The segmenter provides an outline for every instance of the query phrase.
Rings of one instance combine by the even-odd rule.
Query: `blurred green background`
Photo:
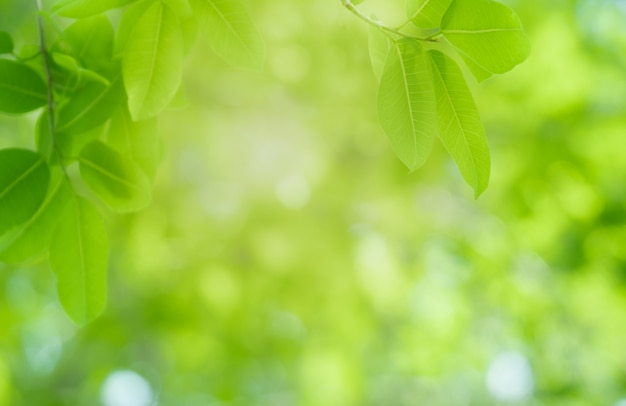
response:
[[[506,1],[519,13],[534,47],[530,58],[511,72],[478,85],[469,79],[486,127],[492,154],[492,181],[484,195],[477,202],[440,144],[424,167],[410,174],[392,153],[375,115],[376,82],[369,65],[366,26],[343,8],[338,0],[262,0],[246,2],[266,41],[267,59],[263,72],[246,72],[224,65],[200,40],[187,60],[184,82],[187,102],[163,114],[160,123],[165,153],[151,207],[137,214],[107,217],[112,244],[107,311],[83,329],[72,324],[57,303],[54,277],[43,261],[18,267],[0,265],[0,405],[215,406],[611,405],[626,406],[626,0]],[[33,9],[27,1],[0,0],[0,27],[27,42],[36,31]],[[32,134],[36,114],[21,118],[0,116],[0,145],[33,147]],[[399,0],[368,0],[360,7],[395,23],[403,6]]]

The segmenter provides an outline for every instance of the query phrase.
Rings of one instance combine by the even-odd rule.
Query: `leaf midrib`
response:
[[[412,137],[414,149],[414,161],[411,166],[414,166],[418,159],[417,158],[418,149],[417,144],[417,139],[415,123],[409,88],[405,65],[404,64],[404,60],[402,57],[402,53],[398,45],[396,45],[396,51],[398,55],[401,68],[405,94],[407,101],[409,109],[410,121],[411,121]],[[411,56],[415,59],[415,54]]]
[[[41,159],[39,159],[10,184],[0,194],[0,201],[14,188],[22,181],[38,168],[43,162]]]
[[[80,158],[80,162],[90,167],[117,182],[121,183],[121,184],[136,190],[140,190],[138,186],[108,171],[104,168],[97,164],[91,161],[84,158]]]
[[[207,3],[213,8],[220,18],[232,33],[237,40],[242,44],[244,48],[247,48],[249,52],[254,53],[254,49],[239,35],[237,30],[233,26],[226,17],[221,11],[215,4],[213,0],[207,0]]]

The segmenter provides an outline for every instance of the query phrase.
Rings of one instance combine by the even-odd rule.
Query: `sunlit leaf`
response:
[[[60,0],[55,3],[52,10],[62,16],[73,18],[84,18],[94,16],[109,10],[122,7],[135,1],[136,0]]]
[[[112,146],[123,156],[128,158],[139,165],[144,172],[153,180],[160,160],[160,153],[159,149],[160,141],[157,131],[157,123],[155,118],[142,121],[134,122],[125,108],[120,108],[113,116],[107,130],[107,143]]]
[[[137,24],[149,7],[153,4],[151,0],[144,0],[142,1],[137,1],[124,10],[124,12],[120,20],[115,33],[114,46],[114,57],[121,57],[127,44],[131,34]]]
[[[106,278],[108,259],[108,238],[104,221],[91,202],[81,197],[74,195],[71,200],[52,238],[49,250],[50,265],[57,277],[57,287],[59,299],[65,311],[74,322],[83,324],[96,318],[104,309],[106,302],[106,294],[107,288]]]
[[[503,4],[488,0],[454,0],[442,20],[442,28],[445,38],[455,47],[470,69],[479,81],[487,78],[493,74],[505,73],[526,59],[530,51],[530,43],[523,31],[521,23],[515,12]]]
[[[437,102],[437,111],[439,135],[444,145],[456,162],[459,169],[466,182],[474,188],[476,198],[485,190],[489,182],[490,166],[489,150],[483,125],[472,96],[461,71],[456,63],[451,58],[438,51],[432,50],[428,52],[432,62],[433,81]]]
[[[0,54],[8,54],[13,52],[14,45],[13,40],[9,33],[8,33],[4,31],[0,31]]]
[[[26,221],[10,231],[0,244],[0,260],[10,263],[19,263],[40,255],[48,248],[53,232],[61,219],[72,195],[72,190],[63,172],[57,167],[52,173],[46,198],[36,212]]]
[[[117,108],[125,102],[124,91],[120,77],[112,82],[111,86],[107,86],[99,82],[91,82],[87,84],[74,96],[66,103],[59,108],[57,124],[57,131],[69,135],[79,134],[99,126],[104,123]]]
[[[31,111],[44,105],[47,103],[47,90],[46,85],[40,76],[31,68],[24,64],[10,60],[4,59],[0,59],[0,112],[13,113],[23,113]]]
[[[408,19],[412,21],[416,26],[425,29],[431,29],[440,27],[441,21],[452,0],[406,0],[406,12]]]
[[[436,132],[436,104],[429,60],[423,47],[416,41],[409,39],[400,39],[390,50],[381,79],[378,96],[378,111],[381,124],[396,154],[409,169],[413,170],[422,165],[430,153]]]
[[[188,0],[163,0],[176,14],[182,22],[183,21],[189,19],[193,15],[193,11]]]
[[[152,117],[166,107],[176,93],[180,83],[182,72],[183,47],[181,30],[177,17],[168,6],[160,2],[156,2],[145,12],[132,31],[128,39],[123,56],[123,75],[128,97],[129,109],[134,120],[140,120]]]
[[[377,79],[380,81],[384,68],[387,56],[391,47],[391,39],[379,29],[373,26],[370,26],[369,31],[369,51],[370,59],[373,71]]]
[[[0,235],[27,220],[35,213],[45,198],[48,187],[50,174],[47,166],[40,155],[30,150],[18,149],[17,148],[0,150]]]
[[[215,53],[228,62],[239,67],[255,69],[259,69],[263,66],[265,49],[263,41],[252,20],[244,6],[239,0],[192,0],[192,5],[200,20],[200,25],[205,31],[206,37]]]
[[[79,160],[81,176],[85,183],[95,195],[99,197],[106,205],[116,212],[127,212],[136,211],[145,207],[151,202],[151,186],[148,177],[142,172],[140,168],[129,159],[121,155],[113,149],[100,141],[93,141],[82,149]]]

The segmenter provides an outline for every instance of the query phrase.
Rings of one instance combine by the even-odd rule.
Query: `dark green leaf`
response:
[[[0,235],[28,220],[37,210],[45,198],[48,187],[50,174],[47,166],[40,155],[30,150],[18,149],[5,149],[0,151]]]
[[[72,195],[72,191],[67,179],[62,171],[58,167],[52,174],[46,198],[38,209],[28,220],[9,232],[0,245],[0,259],[9,263],[19,263],[41,255],[48,247],[53,233],[61,219]]]
[[[24,64],[10,60],[0,59],[0,112],[13,113],[23,113],[31,111],[44,105],[47,103],[47,89],[45,83],[37,73],[31,68]]]
[[[151,187],[149,179],[136,164],[121,155],[110,147],[99,141],[91,141],[81,152],[79,160],[81,177],[92,192],[113,210],[119,212],[128,212],[140,210],[148,205],[151,199]]]
[[[52,238],[49,250],[49,256],[50,264],[57,277],[57,287],[59,299],[65,311],[74,322],[83,324],[96,318],[104,309],[106,302],[106,278],[108,259],[108,238],[104,221],[91,202],[81,197],[74,195]]]
[[[389,52],[381,79],[378,96],[378,111],[381,124],[396,154],[409,169],[413,170],[422,165],[430,153],[437,129],[436,105],[430,63],[422,46],[416,41],[409,39],[401,39],[394,44]]]
[[[69,135],[69,136],[82,133],[102,125],[113,113],[119,106],[124,104],[125,100],[124,90],[120,78],[113,81],[110,87],[98,82],[91,82],[86,85],[74,96],[59,108],[57,124],[57,132]]]
[[[9,33],[8,33],[4,31],[0,31],[0,54],[9,54],[13,52],[14,45],[13,42],[12,38]]]

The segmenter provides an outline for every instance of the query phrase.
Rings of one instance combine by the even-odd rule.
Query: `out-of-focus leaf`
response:
[[[93,141],[82,149],[79,160],[81,176],[85,183],[95,195],[99,197],[106,205],[116,212],[130,212],[139,210],[147,206],[151,200],[151,185],[148,178],[137,165],[105,144],[99,141]]]
[[[490,172],[490,157],[484,128],[471,93],[459,68],[453,60],[439,51],[433,50],[427,52],[431,60],[432,72],[434,87],[437,100],[437,111],[439,135],[446,148],[454,159],[462,175],[466,181],[475,191],[476,198],[487,188]]]
[[[47,90],[46,85],[40,76],[31,68],[24,64],[10,60],[0,59],[0,112],[19,114],[31,111],[44,105],[47,103]]]
[[[50,265],[57,277],[57,288],[60,301],[65,311],[72,320],[80,325],[86,323],[97,317],[104,309],[106,302],[106,278],[108,259],[108,238],[104,221],[91,202],[74,194],[52,238],[49,250]]]
[[[0,31],[0,54],[9,54],[13,52],[14,45],[13,40],[9,33],[4,31]]]
[[[125,6],[135,1],[136,0],[60,0],[55,3],[52,10],[62,16],[67,17],[81,19],[97,15],[109,10]]]
[[[481,81],[495,74],[505,73],[526,59],[530,51],[530,43],[523,31],[521,23],[515,12],[503,4],[488,0],[454,0],[442,20],[442,30],[445,37],[456,49],[464,60],[476,78]]]
[[[63,33],[61,42],[54,44],[73,56],[76,60],[80,61],[80,66],[98,71],[99,70],[106,70],[110,67],[113,51],[113,29],[109,19],[105,16],[94,17],[78,20],[67,28]]]
[[[122,56],[131,34],[136,25],[147,10],[153,3],[149,0],[144,0],[134,3],[125,9],[117,28],[114,41],[114,49],[113,53],[116,58]]]
[[[373,26],[370,26],[369,31],[369,51],[370,59],[373,71],[378,81],[380,81],[384,68],[387,56],[392,45],[390,38],[379,29]]]
[[[38,209],[29,219],[12,230],[0,245],[0,260],[10,263],[19,263],[41,255],[49,246],[51,237],[63,215],[68,202],[72,195],[72,191],[63,172],[57,167],[52,173],[46,198]]]
[[[104,123],[125,100],[123,88],[120,77],[112,82],[111,87],[98,82],[90,82],[75,95],[59,108],[57,124],[57,131],[69,135],[79,134],[97,127]]]
[[[395,152],[404,164],[412,171],[422,165],[430,153],[435,136],[437,119],[436,112],[436,103],[429,60],[423,47],[416,41],[409,39],[402,39],[394,43],[389,52],[381,79],[378,96],[378,110],[380,122]]]
[[[181,80],[183,51],[181,29],[177,18],[173,11],[166,5],[160,2],[156,2],[145,12],[129,36],[122,59],[123,65],[123,75],[127,93],[129,109],[134,120],[146,119],[154,116],[167,106],[177,91]]]
[[[252,20],[244,6],[239,0],[192,0],[192,6],[199,17],[201,26],[204,30],[208,41],[216,54],[235,66],[253,69],[259,69],[263,66],[265,50],[263,41]]]
[[[111,119],[107,133],[107,143],[112,146],[123,156],[128,158],[139,165],[144,172],[153,180],[160,160],[159,146],[160,142],[157,132],[157,123],[155,118],[142,121],[134,122],[125,108],[120,108]]]
[[[406,0],[405,6],[408,19],[412,21],[417,27],[424,29],[431,29],[440,27],[442,18],[453,0]]]
[[[0,150],[0,235],[29,219],[37,210],[45,198],[48,187],[50,175],[48,167],[40,155],[29,150],[11,148]]]

